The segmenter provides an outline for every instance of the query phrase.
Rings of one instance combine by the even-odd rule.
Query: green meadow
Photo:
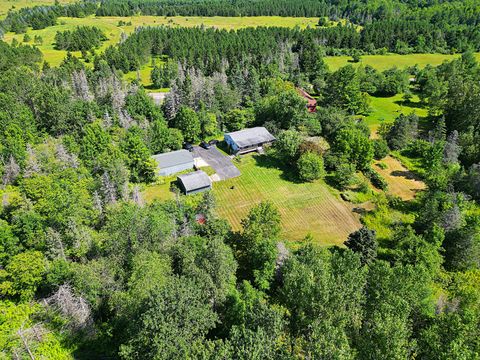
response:
[[[352,58],[351,56],[334,56],[326,57],[325,60],[331,71],[334,71],[349,64],[355,67],[369,65],[381,71],[394,67],[403,68],[417,65],[422,68],[429,64],[435,66],[442,64],[445,61],[450,61],[460,56],[459,54],[409,54],[405,55],[393,54],[389,54],[385,55],[367,55],[361,56],[361,60],[356,63],[351,62]],[[480,60],[480,53],[476,53],[477,60]]]
[[[349,234],[360,227],[359,217],[352,210],[352,206],[340,198],[339,193],[320,180],[306,183],[298,182],[290,170],[278,167],[278,163],[266,155],[249,154],[241,157],[239,161],[233,161],[241,173],[240,177],[213,183],[213,193],[216,199],[218,216],[228,220],[234,230],[240,230],[240,220],[245,217],[252,206],[266,200],[271,201],[279,209],[282,219],[283,237],[293,245],[304,239],[306,235],[311,234],[316,243],[323,245],[339,245],[343,243]],[[143,194],[146,201],[173,199],[175,195],[170,190],[170,184],[176,177],[167,177],[159,180],[157,184],[146,187]]]
[[[56,1],[52,0],[0,0],[0,19],[4,18],[7,14],[9,10],[16,10],[27,7],[31,7],[43,5],[54,5]],[[58,3],[62,4],[74,2],[76,0],[58,0]]]
[[[371,111],[368,116],[363,117],[371,129],[374,138],[376,135],[376,131],[382,122],[393,122],[395,118],[402,114],[407,115],[414,113],[421,118],[428,116],[428,110],[422,106],[417,95],[414,95],[411,100],[407,103],[403,100],[403,94],[398,94],[390,97],[379,97],[369,96],[370,105]]]

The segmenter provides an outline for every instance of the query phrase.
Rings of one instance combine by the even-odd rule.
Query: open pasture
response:
[[[364,117],[364,118],[372,132],[372,137],[377,137],[377,131],[382,122],[391,123],[401,114],[407,115],[414,113],[421,118],[427,117],[428,109],[422,106],[417,95],[414,95],[408,103],[403,100],[403,94],[398,94],[390,97],[380,97],[370,96],[369,98],[371,111],[369,115]]]
[[[461,56],[458,54],[410,54],[405,55],[395,54],[388,54],[384,55],[367,55],[361,56],[360,62],[355,63],[351,62],[352,56],[331,56],[324,58],[331,71],[334,71],[349,64],[355,67],[369,65],[378,70],[382,71],[393,67],[404,68],[417,65],[421,68],[423,68],[427,65],[437,66],[441,64],[445,61],[450,61]],[[477,60],[480,60],[480,53],[476,53]]]
[[[252,206],[266,200],[270,201],[278,207],[282,218],[283,237],[290,241],[297,242],[302,240],[309,232],[313,237],[316,243],[323,245],[338,245],[343,243],[349,234],[361,226],[357,215],[353,213],[351,205],[341,199],[338,192],[329,187],[322,181],[317,181],[310,183],[299,183],[283,170],[277,167],[277,163],[265,155],[245,155],[236,165],[242,173],[240,177],[220,182],[214,184],[214,191],[220,216],[227,219],[235,230],[240,229],[240,220],[245,217]]]
[[[7,14],[9,10],[18,10],[22,8],[38,6],[45,5],[54,5],[56,1],[52,0],[0,0],[0,19],[4,18]],[[76,0],[59,0],[58,3],[62,4],[74,2]]]

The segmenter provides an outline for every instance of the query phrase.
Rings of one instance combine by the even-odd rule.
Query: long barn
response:
[[[225,142],[227,143],[232,153],[237,154],[245,153],[255,151],[260,148],[267,144],[270,144],[277,139],[264,127],[256,127],[242,130],[225,134],[224,137]]]
[[[192,155],[189,151],[185,150],[180,150],[156,155],[151,157],[156,161],[157,165],[157,176],[166,176],[190,169],[194,168],[194,159]]]

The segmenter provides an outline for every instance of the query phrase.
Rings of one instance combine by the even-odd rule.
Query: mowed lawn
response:
[[[422,68],[429,64],[435,66],[442,64],[445,61],[450,61],[460,56],[460,54],[456,54],[452,55],[448,54],[409,54],[405,55],[393,54],[389,54],[385,55],[367,55],[361,56],[361,61],[355,64],[349,61],[353,58],[350,56],[330,56],[325,58],[325,61],[331,70],[334,71],[342,67],[350,64],[356,67],[363,65],[364,66],[369,65],[381,71],[392,68],[392,67],[403,68],[417,65]],[[480,53],[476,53],[477,60],[480,60]]]
[[[59,31],[71,30],[78,26],[95,26],[101,29],[105,33],[108,38],[98,51],[102,51],[108,46],[119,42],[122,32],[128,34],[134,31],[138,26],[159,26],[163,25],[173,27],[191,27],[200,26],[213,27],[227,29],[238,29],[248,27],[268,26],[283,27],[296,27],[305,28],[309,26],[313,27],[318,22],[318,18],[287,17],[271,16],[247,17],[169,17],[147,16],[119,17],[100,17],[91,16],[84,18],[68,18],[62,17],[58,19],[56,26],[52,26],[45,29],[37,30],[28,30],[27,33],[33,39],[36,34],[43,38],[43,44],[38,46],[44,55],[46,61],[55,66],[59,65],[64,58],[67,52],[60,50],[55,50],[54,45],[55,34]],[[23,40],[24,34],[19,34],[7,33],[4,38],[6,42],[11,42],[14,37],[20,42]],[[132,24],[127,26],[118,26],[120,21]],[[80,56],[80,52],[74,52],[74,56]]]
[[[369,115],[364,117],[364,118],[372,132],[372,137],[376,137],[376,132],[381,124],[382,122],[391,123],[401,114],[407,115],[414,113],[421,118],[426,117],[428,113],[428,109],[424,108],[420,103],[420,100],[417,95],[413,96],[409,103],[405,103],[403,100],[403,94],[399,94],[389,97],[379,97],[369,96],[371,111]]]
[[[287,240],[295,242],[303,240],[306,235],[310,233],[316,242],[322,245],[342,244],[349,234],[360,227],[359,219],[352,211],[351,205],[343,201],[337,192],[329,187],[322,180],[311,183],[299,183],[287,178],[284,172],[275,166],[275,162],[271,160],[265,155],[245,155],[240,162],[234,164],[241,170],[241,177],[214,183],[213,190],[217,201],[218,215],[227,219],[235,230],[240,229],[240,220],[245,217],[252,206],[266,200],[270,201],[278,207],[282,217],[283,237]]]

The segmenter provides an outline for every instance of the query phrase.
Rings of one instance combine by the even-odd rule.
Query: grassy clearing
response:
[[[99,17],[92,16],[84,18],[58,18],[58,25],[39,30],[28,30],[28,34],[33,38],[36,34],[43,38],[43,44],[38,47],[44,55],[46,61],[55,66],[59,65],[66,55],[66,51],[54,50],[54,39],[56,32],[60,31],[71,30],[78,26],[96,26],[105,32],[109,39],[103,43],[102,47],[98,51],[102,51],[107,47],[118,42],[123,31],[128,34],[134,31],[136,27],[143,26],[152,26],[191,27],[199,26],[214,27],[228,29],[238,29],[248,27],[267,26],[290,27],[298,26],[303,29],[309,26],[314,26],[318,22],[318,18],[304,18],[268,16],[254,17],[167,17],[145,16],[121,17]],[[23,39],[23,34],[16,35],[12,33],[5,34],[5,40],[10,43],[14,37],[21,42]],[[118,27],[119,20],[132,25]],[[148,78],[150,69],[147,65],[143,70]],[[73,53],[78,57],[81,53]]]
[[[325,60],[331,70],[334,71],[349,64],[353,65],[355,67],[362,65],[369,65],[381,71],[394,67],[403,68],[416,65],[422,68],[429,64],[435,66],[439,65],[445,61],[450,61],[461,56],[458,54],[453,55],[447,54],[409,54],[407,55],[391,54],[385,55],[365,55],[361,57],[361,61],[357,63],[348,62],[352,59],[351,56],[342,56],[326,57]],[[480,60],[480,53],[476,53],[477,60]]]
[[[429,111],[420,104],[420,100],[416,94],[409,103],[405,103],[402,98],[403,94],[398,94],[391,97],[378,97],[370,96],[370,106],[372,110],[370,114],[364,118],[371,130],[374,138],[376,135],[376,131],[382,122],[393,122],[395,118],[402,114],[407,115],[413,113],[417,114],[421,118],[426,117]]]
[[[386,168],[382,169],[377,163],[373,165],[374,169],[386,180],[389,186],[388,191],[390,194],[397,196],[406,201],[413,199],[418,192],[425,189],[425,184],[413,173],[403,166],[400,161],[390,156],[388,156],[380,162],[386,165]]]
[[[42,5],[54,5],[56,1],[52,0],[0,0],[0,19],[4,18],[7,14],[9,10],[16,10],[27,7],[32,7]],[[62,4],[74,2],[76,0],[59,0],[59,3]]]
[[[155,200],[164,201],[174,199],[175,195],[170,189],[172,185],[176,180],[178,174],[174,174],[176,175],[165,177],[160,177],[155,184],[150,185],[145,188],[143,192],[143,197],[146,202],[150,203]]]
[[[301,241],[308,233],[312,234],[316,242],[322,245],[342,244],[349,234],[360,226],[357,216],[353,213],[350,205],[342,200],[337,192],[330,188],[322,181],[318,181],[311,183],[297,183],[291,180],[274,162],[264,155],[246,155],[237,165],[243,175],[239,177],[214,184],[214,191],[217,201],[219,215],[229,221],[235,230],[240,228],[240,220],[245,217],[252,206],[264,200],[268,200],[274,203],[279,209],[282,216],[283,235],[287,240],[295,242]]]

